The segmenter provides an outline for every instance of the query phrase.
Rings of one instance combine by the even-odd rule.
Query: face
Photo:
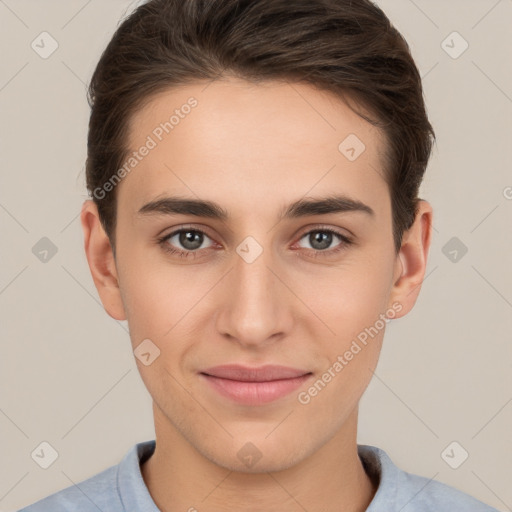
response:
[[[376,366],[387,319],[402,316],[413,306],[415,294],[407,299],[396,283],[404,269],[402,257],[394,252],[390,195],[381,167],[386,144],[382,133],[362,119],[338,98],[307,85],[272,83],[253,85],[233,78],[208,84],[199,83],[159,94],[131,119],[129,147],[140,156],[118,186],[115,276],[119,289],[99,290],[107,311],[115,318],[128,320],[132,344],[141,376],[153,399],[157,434],[182,438],[208,460],[229,469],[241,471],[275,471],[295,465],[342,435],[351,435],[358,404]],[[205,206],[167,201],[171,198],[209,203]],[[311,205],[330,198],[338,201]],[[172,126],[164,124],[175,113]],[[261,458],[253,468],[249,460]]]

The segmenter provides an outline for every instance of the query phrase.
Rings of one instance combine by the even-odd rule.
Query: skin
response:
[[[133,350],[148,337],[161,353],[148,367],[136,360],[142,379],[152,397],[157,445],[154,455],[141,466],[142,476],[157,506],[164,511],[335,511],[343,503],[344,512],[365,511],[378,487],[365,472],[356,451],[358,404],[377,364],[385,327],[306,405],[297,401],[298,392],[306,390],[346,351],[357,336],[398,303],[402,309],[393,316],[402,317],[414,307],[424,276],[431,237],[432,207],[422,200],[413,226],[405,233],[399,254],[395,253],[392,234],[391,200],[381,167],[387,139],[380,131],[355,114],[341,99],[308,85],[273,82],[255,85],[227,76],[210,84],[198,83],[160,93],[132,118],[129,141],[131,151],[140,147],[156,127],[193,95],[199,104],[119,183],[115,257],[92,200],[84,201],[81,217],[85,249],[92,276],[107,314],[118,320],[128,320]],[[227,362],[258,366],[272,362],[313,372],[313,378],[289,395],[267,405],[242,406],[220,396],[200,379],[198,371]],[[166,195],[213,200],[230,214],[226,221],[188,215],[136,215],[143,204]],[[356,211],[332,213],[279,220],[285,206],[304,197],[321,198],[334,192],[350,196],[373,208],[375,216]],[[168,254],[155,239],[182,227],[206,230],[207,234],[195,258]],[[342,241],[335,236],[325,250],[308,233],[328,227],[352,238],[354,243],[333,254]],[[367,147],[352,163],[337,148],[349,134],[355,134]],[[247,236],[252,236],[264,250],[256,260],[248,264],[235,250]],[[250,441],[262,456],[251,468],[236,455]],[[166,242],[178,250],[187,251],[176,236]]]

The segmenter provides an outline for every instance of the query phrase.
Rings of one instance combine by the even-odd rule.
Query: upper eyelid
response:
[[[342,228],[338,228],[330,227],[325,225],[325,226],[320,225],[320,226],[309,228],[306,230],[302,232],[301,237],[312,232],[319,231],[324,231],[331,232],[340,236],[350,237],[352,235],[345,234],[342,232]]]
[[[212,238],[208,232],[206,228],[183,224],[184,225],[177,226],[166,234],[159,234],[155,237],[160,239],[170,237],[175,235],[183,231],[196,231],[201,232]],[[162,230],[161,233],[164,231],[166,230]]]

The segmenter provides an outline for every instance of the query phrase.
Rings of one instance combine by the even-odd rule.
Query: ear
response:
[[[113,318],[117,320],[126,320],[126,316],[119,286],[116,264],[111,245],[108,237],[101,224],[98,212],[97,207],[93,200],[86,200],[83,205],[80,218],[84,236],[84,247],[91,274],[103,305],[108,314]]]
[[[396,314],[394,318],[405,316],[413,307],[419,294],[425,274],[432,233],[433,209],[427,201],[420,200],[415,220],[410,229],[403,233],[402,244],[396,259],[394,281],[393,287],[390,296],[389,306],[394,303],[399,303],[402,307]]]

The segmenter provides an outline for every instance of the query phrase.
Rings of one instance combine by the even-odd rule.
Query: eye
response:
[[[212,248],[215,244],[209,236],[203,230],[196,228],[189,228],[183,227],[158,239],[157,241],[164,251],[183,258],[196,258],[200,253],[201,249],[205,249]],[[311,250],[314,257],[319,256],[328,256],[344,249],[354,243],[351,239],[343,234],[331,228],[319,228],[309,231],[302,235],[299,242],[299,247],[305,248]],[[300,244],[303,239],[308,245],[305,246]],[[338,239],[338,244],[331,248],[336,239]]]
[[[305,233],[300,240],[304,240],[310,245],[305,247],[318,253],[325,252],[323,253],[331,254],[341,250],[353,243],[351,239],[337,231],[329,228],[318,228]],[[330,249],[336,238],[340,241],[333,249]]]
[[[203,231],[196,228],[182,228],[171,233],[159,239],[158,242],[166,252],[179,255],[181,257],[195,257],[198,250],[212,247],[213,243],[203,247],[203,245],[206,239],[211,240],[209,236]]]

